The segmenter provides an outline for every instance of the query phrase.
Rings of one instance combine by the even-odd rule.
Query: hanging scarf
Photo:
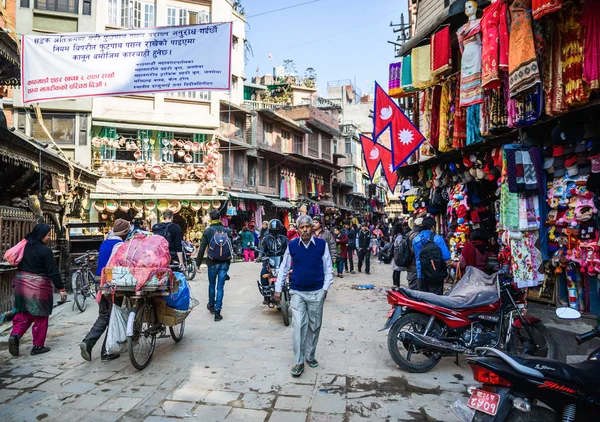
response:
[[[431,39],[431,73],[433,77],[438,77],[446,73],[452,69],[452,61],[451,40],[450,27],[449,25],[434,34]]]
[[[441,152],[446,152],[452,150],[451,135],[451,126],[449,116],[450,115],[451,99],[450,93],[451,89],[451,81],[448,79],[443,82],[441,87],[439,121],[439,133],[438,150]]]
[[[431,85],[432,81],[431,68],[430,62],[431,58],[431,46],[430,44],[414,48],[412,51],[412,80],[414,88],[419,89],[425,88]]]
[[[412,57],[410,54],[402,58],[401,73],[401,85],[402,91],[406,93],[414,90],[412,75]]]
[[[585,30],[584,67],[584,78],[586,82],[592,90],[600,90],[600,2],[590,0],[585,2],[584,10],[581,23]]]
[[[401,70],[402,62],[396,63],[391,63],[389,67],[389,76],[388,95],[392,97],[402,95],[401,80],[402,74]]]

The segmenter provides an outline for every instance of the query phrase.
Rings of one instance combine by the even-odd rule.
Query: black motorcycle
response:
[[[483,422],[501,421],[514,422],[559,422],[591,421],[600,419],[600,348],[596,349],[584,362],[570,365],[556,360],[521,356],[509,356],[496,349],[484,347],[477,350],[485,356],[467,360],[471,367],[474,379],[482,384],[482,388],[469,388],[471,395],[466,405],[475,411],[472,421]],[[570,308],[557,308],[557,316],[564,319],[576,319],[581,316],[579,312]],[[576,337],[578,345],[600,336],[600,324],[591,331]],[[458,411],[454,409],[456,413],[464,413],[464,408]],[[541,402],[547,407],[539,406]]]
[[[195,250],[195,246],[189,242],[182,241],[182,245],[185,262],[185,275],[187,280],[190,281],[196,276],[197,270],[195,259],[192,256]]]
[[[289,277],[285,278],[282,289],[281,299],[279,303],[275,300],[275,283],[277,279],[281,257],[272,258],[264,257],[260,260],[267,265],[267,273],[261,276],[263,279],[268,280],[268,284],[263,285],[259,279],[257,282],[259,290],[264,299],[264,304],[268,305],[271,308],[276,308],[282,312],[283,321],[285,326],[289,326],[291,314],[290,309]]]

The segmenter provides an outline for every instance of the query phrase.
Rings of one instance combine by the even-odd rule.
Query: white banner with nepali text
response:
[[[98,33],[75,33],[56,35],[22,35],[21,76],[22,103],[77,98],[81,97],[198,90],[229,90],[231,79],[231,55],[232,23],[213,23],[209,24],[169,27],[149,28]]]

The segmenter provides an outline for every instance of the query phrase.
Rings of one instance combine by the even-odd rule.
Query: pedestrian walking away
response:
[[[162,213],[164,222],[163,223],[155,224],[152,229],[153,233],[165,237],[169,244],[169,253],[170,251],[172,261],[180,264],[182,272],[185,272],[185,261],[183,257],[183,246],[182,248],[183,233],[181,227],[173,222],[173,218],[174,214],[172,210],[168,209]]]
[[[337,246],[337,253],[338,257],[336,262],[338,277],[343,278],[344,265],[345,265],[348,253],[347,251],[348,237],[340,228],[336,227],[334,230],[334,235],[336,240]]]
[[[346,268],[351,274],[355,274],[354,268],[354,264],[353,260],[354,254],[356,250],[356,241],[357,233],[356,226],[352,226],[348,223],[346,223],[345,226],[346,235],[348,236],[348,242],[347,246],[348,252],[348,256],[346,262]]]
[[[358,272],[362,272],[363,261],[365,265],[365,271],[368,276],[370,273],[371,241],[372,237],[371,233],[366,222],[363,223],[358,235],[357,234],[358,242]]]
[[[99,304],[99,314],[97,319],[83,341],[79,344],[82,358],[88,361],[92,361],[92,349],[108,327],[113,304],[113,299],[111,295],[102,295]],[[97,271],[96,276],[101,277],[102,271],[107,265],[113,255],[123,243],[124,239],[128,236],[130,229],[130,223],[123,219],[116,219],[113,229],[102,243],[99,250]],[[108,354],[105,349],[106,341],[106,335],[101,352],[101,360],[108,361],[118,358],[119,354]],[[122,297],[115,296],[114,301],[118,306],[122,306]]]
[[[297,378],[304,372],[305,363],[312,368],[319,366],[315,356],[322,323],[323,307],[329,288],[333,281],[333,275],[332,260],[325,240],[314,237],[310,216],[300,216],[297,221],[300,238],[292,240],[289,244],[280,267],[275,287],[275,299],[280,302],[283,283],[293,264],[293,271],[290,277],[290,286],[292,317],[292,338],[294,354],[294,365],[290,373]]]
[[[400,246],[403,239],[403,235],[402,234],[403,230],[402,223],[398,222],[394,226],[392,234],[393,252],[393,257],[396,258],[396,252]],[[395,259],[392,259],[393,279],[393,285],[399,288],[400,284],[400,280],[401,272],[405,269],[397,265]]]
[[[424,217],[421,225],[422,231],[413,239],[413,249],[415,257],[417,275],[419,286],[419,290],[434,293],[439,295],[443,294],[444,281],[447,276],[447,272],[446,261],[450,259],[450,253],[443,237],[439,235],[435,234],[435,219],[431,217]]]
[[[13,279],[15,307],[17,312],[13,320],[13,327],[9,339],[9,351],[12,356],[19,356],[20,339],[32,325],[33,347],[30,353],[34,355],[50,352],[50,347],[44,347],[47,334],[49,316],[52,312],[53,304],[53,285],[60,291],[61,301],[65,301],[67,297],[61,277],[51,249],[47,245],[50,239],[51,226],[44,224],[38,224],[24,237],[27,241],[23,251],[23,256],[17,267],[17,273]]]
[[[406,266],[407,276],[407,281],[410,289],[415,290],[419,290],[419,285],[416,266],[416,260],[414,252],[413,243],[416,237],[423,229],[421,226],[423,222],[423,218],[419,217],[414,220],[413,226],[406,236],[407,240],[408,248],[411,256],[410,263]]]
[[[214,321],[221,321],[223,318],[221,314],[223,302],[225,281],[227,279],[232,255],[231,232],[229,228],[224,227],[220,219],[220,214],[218,210],[212,210],[209,215],[211,220],[211,225],[204,231],[197,259],[197,267],[200,268],[205,251],[207,253],[206,262],[208,269],[208,278],[209,282],[208,291],[208,299],[207,308],[214,316]]]

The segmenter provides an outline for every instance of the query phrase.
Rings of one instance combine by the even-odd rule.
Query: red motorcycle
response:
[[[518,288],[511,278],[499,273],[490,276],[473,267],[468,267],[465,274],[448,295],[444,296],[398,287],[387,292],[388,302],[393,307],[389,310],[387,323],[381,331],[390,329],[388,336],[388,349],[395,363],[402,369],[415,373],[427,372],[435,367],[443,356],[451,356],[461,354],[475,355],[477,347],[490,347],[503,349],[514,355],[531,355],[547,358],[555,358],[555,348],[548,331],[538,318],[526,315],[525,304],[525,291]]]

